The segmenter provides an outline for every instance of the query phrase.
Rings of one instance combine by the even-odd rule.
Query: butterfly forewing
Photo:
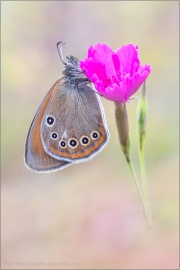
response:
[[[59,79],[52,87],[47,94],[43,100],[34,118],[30,127],[26,142],[25,151],[25,163],[27,167],[35,171],[40,172],[46,172],[58,170],[67,166],[71,164],[65,161],[62,161],[55,159],[51,156],[46,153],[42,144],[41,137],[41,128],[42,120],[44,116],[44,113],[48,105],[50,99],[54,90],[59,83],[60,83],[61,79]]]

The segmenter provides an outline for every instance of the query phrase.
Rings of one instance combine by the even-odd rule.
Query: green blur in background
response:
[[[178,187],[179,153],[178,121],[179,91],[179,1],[174,1],[1,1],[1,58],[2,72],[1,77],[2,99],[1,138],[2,160],[2,252],[1,265],[2,269],[150,269],[178,269],[179,261],[178,257],[179,251],[178,205],[179,200]],[[142,64],[150,64],[153,70],[147,80],[148,116],[145,150],[147,176],[153,219],[153,252],[150,244],[148,230],[142,214],[142,209],[132,182],[131,176],[119,144],[115,123],[113,102],[101,98],[105,111],[107,122],[111,136],[109,143],[101,153],[88,162],[74,165],[54,173],[39,174],[27,169],[23,161],[25,141],[29,127],[38,107],[44,96],[53,84],[61,75],[63,68],[56,47],[58,41],[67,42],[63,49],[64,56],[71,54],[82,60],[86,57],[88,47],[98,42],[107,44],[115,50],[125,44],[131,43],[139,45],[139,53]],[[132,157],[137,174],[140,180],[136,115],[138,99],[134,99],[127,106],[129,117],[132,147]],[[140,95],[140,89],[135,95]]]

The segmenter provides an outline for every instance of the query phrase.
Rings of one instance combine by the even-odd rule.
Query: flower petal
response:
[[[128,74],[125,76],[123,84],[126,89],[125,99],[128,100],[130,96],[131,96],[136,92],[146,79],[149,75],[151,71],[151,70],[150,66],[146,65],[143,68],[141,65],[141,72],[139,72],[135,73],[131,78],[129,74]]]
[[[138,56],[138,47],[137,45],[135,46],[131,44],[129,44],[127,45],[125,47],[125,45],[118,49],[117,50],[117,54],[119,58],[120,62],[121,70],[121,75],[124,76],[129,73],[131,77],[139,68],[140,62]]]
[[[94,74],[98,75],[95,77],[100,79],[105,85],[107,82],[105,66],[100,62],[94,62],[92,58],[88,58],[84,60],[81,60],[80,63],[80,67],[83,71],[84,70],[85,75],[94,83],[96,82],[92,80],[93,76]]]
[[[100,80],[98,78],[96,74],[94,74],[92,78],[92,82],[94,82],[95,87],[98,92],[103,95],[104,95],[105,90],[103,82]]]
[[[117,54],[108,46],[106,44],[102,44],[102,45],[98,43],[99,44],[95,44],[95,46],[90,46],[90,48],[88,50],[88,58],[92,58],[94,61],[95,62],[99,62],[105,66],[106,72],[106,76],[112,76],[112,75],[116,76],[116,71],[114,67],[114,64],[112,60],[112,56]]]

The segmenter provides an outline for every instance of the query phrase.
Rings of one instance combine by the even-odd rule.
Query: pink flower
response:
[[[90,46],[88,50],[88,57],[85,59],[80,61],[80,66],[83,71],[88,78],[93,82],[97,91],[101,94],[107,99],[118,102],[123,103],[127,101],[139,88],[146,79],[150,73],[151,69],[150,65],[145,64],[144,66],[141,65],[138,56],[138,47],[131,44],[124,45],[115,52],[111,48],[105,44],[99,44],[99,43],[94,46]]]

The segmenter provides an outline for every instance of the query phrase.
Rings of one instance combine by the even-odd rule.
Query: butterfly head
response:
[[[62,50],[62,46],[66,43],[59,42],[57,45],[58,51],[62,62],[63,62],[65,68],[66,69],[62,71],[63,75],[65,75],[70,84],[76,85],[77,86],[81,84],[86,84],[86,85],[90,83],[90,80],[86,77],[84,73],[80,68],[79,63],[79,61],[76,57],[72,56],[66,57],[68,61],[66,63],[63,59]]]

